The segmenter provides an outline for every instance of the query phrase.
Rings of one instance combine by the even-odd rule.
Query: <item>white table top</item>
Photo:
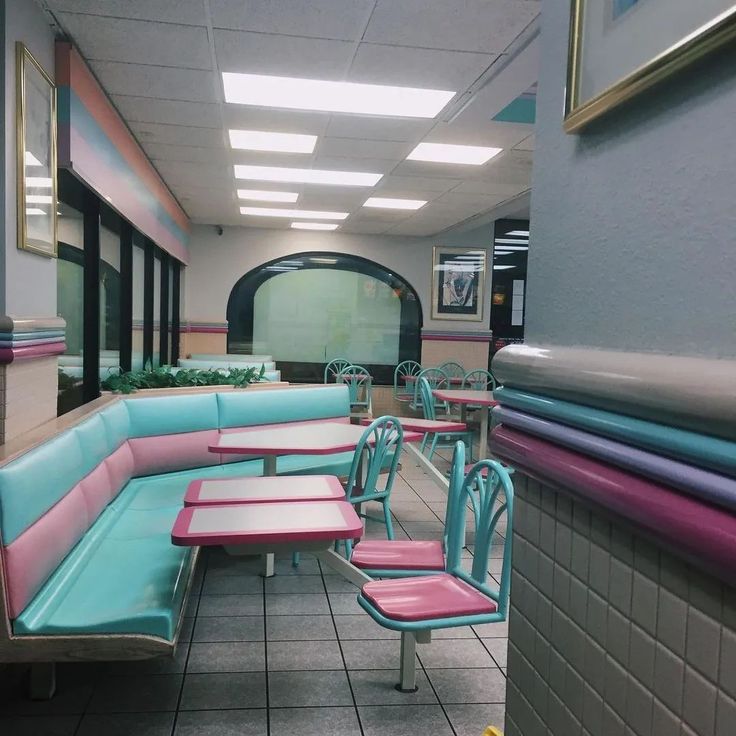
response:
[[[339,424],[334,422],[317,422],[306,425],[282,426],[270,429],[266,426],[258,430],[220,435],[216,444],[209,446],[210,451],[220,453],[266,455],[283,455],[287,454],[310,455],[329,454],[354,450],[366,429],[363,425]],[[403,439],[408,442],[422,440],[422,434],[406,432]]]
[[[249,477],[198,479],[189,484],[184,500],[184,506],[223,505],[242,503],[269,503],[302,500],[306,501],[339,500],[344,499],[345,492],[337,477],[331,476],[310,475],[304,476]]]
[[[498,403],[494,398],[492,391],[459,390],[449,389],[437,389],[432,392],[438,399],[451,403],[460,404],[471,404],[485,406],[493,406]]]

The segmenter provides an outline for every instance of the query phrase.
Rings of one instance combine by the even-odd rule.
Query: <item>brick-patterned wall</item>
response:
[[[657,547],[620,522],[612,521],[594,508],[517,473],[513,476],[516,492],[508,665],[506,736],[735,736],[736,730],[736,591]]]
[[[58,373],[56,356],[47,356],[29,360],[23,360],[0,366],[0,443],[4,443],[57,416]]]

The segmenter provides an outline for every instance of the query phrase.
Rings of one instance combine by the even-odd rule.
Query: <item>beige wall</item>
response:
[[[452,361],[462,364],[466,371],[479,368],[488,369],[489,343],[476,341],[446,340],[430,340],[424,339],[422,343],[421,363],[423,367],[438,366],[445,362]]]
[[[204,333],[188,332],[181,334],[180,343],[180,356],[184,358],[193,353],[220,354],[227,354],[227,335],[223,333]]]

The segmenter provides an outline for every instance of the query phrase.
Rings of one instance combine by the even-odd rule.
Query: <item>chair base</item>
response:
[[[400,682],[394,685],[394,689],[401,693],[412,694],[418,692],[419,689],[417,685],[413,689],[411,688],[407,689],[402,687]]]

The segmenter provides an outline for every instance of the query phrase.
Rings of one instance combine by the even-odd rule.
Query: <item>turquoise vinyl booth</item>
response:
[[[221,434],[256,425],[330,420],[347,423],[350,409],[347,386],[323,386],[203,392],[176,395],[117,397],[76,424],[0,466],[0,612],[7,624],[0,627],[0,662],[51,662],[75,659],[137,659],[170,654],[176,643],[198,552],[170,544],[171,529],[189,482],[196,478],[262,474],[262,459],[212,453],[207,449]],[[279,474],[310,473],[348,476],[353,452],[322,456],[279,456],[277,467]]]

